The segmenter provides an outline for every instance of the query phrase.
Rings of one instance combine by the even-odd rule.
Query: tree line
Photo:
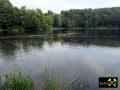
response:
[[[59,14],[56,14],[51,11],[46,12],[48,13],[44,13],[39,9],[31,10],[33,9],[26,9],[26,7],[24,6],[20,8],[18,8],[12,5],[9,0],[0,0],[0,30],[4,30],[6,32],[7,30],[7,33],[12,34],[16,34],[33,33],[43,32],[45,31],[52,27],[58,27],[60,26],[58,22],[60,22],[61,18]]]
[[[83,10],[76,9],[72,9],[68,11],[62,11],[61,14],[64,15],[65,19],[66,17],[69,23],[68,25],[74,27],[86,27],[84,28],[91,27],[120,27],[120,7],[111,7],[113,8],[108,8],[92,9],[81,9]]]
[[[26,7],[24,6],[20,8],[13,6],[9,0],[0,0],[0,30],[6,31],[5,32],[5,34],[15,34],[34,33],[44,32],[48,31],[49,28],[88,28],[95,27],[93,28],[100,27],[109,27],[109,28],[113,27],[117,28],[120,27],[120,7],[107,8],[93,9],[74,9],[63,11],[62,10],[60,14],[57,14],[49,10],[47,13],[43,13],[41,9],[33,9],[35,10],[30,9],[26,9]]]

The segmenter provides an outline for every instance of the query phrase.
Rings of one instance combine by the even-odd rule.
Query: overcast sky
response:
[[[13,5],[16,6],[20,7],[22,6],[26,6],[28,8],[32,9],[39,8],[44,12],[48,11],[46,10],[51,10],[57,13],[58,13],[62,10],[75,9],[91,8],[98,8],[109,7],[113,7],[120,6],[120,0],[10,0]]]

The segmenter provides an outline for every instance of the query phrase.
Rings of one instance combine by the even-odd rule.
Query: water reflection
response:
[[[39,48],[37,49],[42,49],[44,45],[45,42],[48,42],[49,45],[51,45],[55,42],[60,42],[64,45],[65,44],[67,44],[71,46],[82,45],[87,47],[87,46],[91,45],[95,45],[105,47],[105,46],[108,47],[120,47],[120,39],[110,38],[112,39],[108,38],[87,38],[71,37],[64,37],[59,38],[47,38],[31,39],[14,39],[4,40],[0,40],[0,50],[3,56],[14,56],[16,53],[15,52],[21,49],[22,49],[26,52],[29,52],[29,49],[32,47]]]
[[[65,77],[65,79],[71,81],[70,83],[80,77],[85,79],[87,83],[86,86],[87,90],[90,88],[92,90],[98,89],[97,81],[99,76],[116,76],[120,77],[119,73],[120,71],[118,68],[120,68],[120,64],[119,66],[120,60],[120,41],[119,39],[107,38],[89,38],[69,37],[60,37],[56,38],[52,37],[53,38],[49,38],[41,37],[43,38],[35,39],[16,39],[0,40],[0,74],[5,74],[15,70],[29,73],[34,77],[38,79],[38,77],[45,67],[49,67],[48,68],[56,73],[58,77],[61,76]],[[96,87],[91,87],[94,85]],[[88,79],[90,78],[91,80]]]

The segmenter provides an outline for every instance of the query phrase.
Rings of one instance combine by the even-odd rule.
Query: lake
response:
[[[40,85],[39,81],[41,74],[46,68],[51,72],[55,74],[59,79],[57,80],[65,80],[69,83],[71,83],[75,81],[77,82],[79,77],[81,81],[81,83],[85,83],[83,85],[84,90],[99,90],[98,79],[100,77],[105,77],[105,76],[109,77],[114,76],[120,78],[120,39],[114,38],[90,38],[70,37],[57,37],[57,38],[50,36],[52,37],[45,37],[26,39],[1,39],[0,42],[0,75],[5,75],[10,73],[11,72],[16,72],[21,71],[19,72],[27,73],[33,77],[36,82],[36,90],[40,90],[38,88]],[[72,88],[74,89],[72,90],[77,90],[77,86]],[[113,90],[119,90],[120,88],[116,89]],[[99,89],[102,90],[107,90],[105,89]]]

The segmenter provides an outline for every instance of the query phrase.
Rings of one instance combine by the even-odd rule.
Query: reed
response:
[[[31,79],[32,78],[26,75],[22,75],[21,73],[15,73],[13,74],[13,73],[7,76],[5,81],[3,81],[5,82],[0,85],[0,90],[34,90],[34,81]]]

